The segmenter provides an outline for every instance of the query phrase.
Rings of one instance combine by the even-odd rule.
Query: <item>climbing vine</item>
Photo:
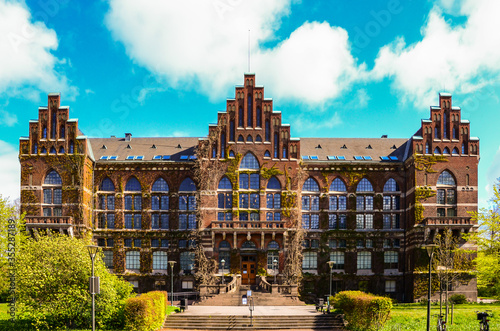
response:
[[[264,167],[265,163],[261,168],[260,175],[265,179],[270,179],[272,176],[283,175],[283,174],[284,173],[275,167],[276,163],[270,168],[268,168]]]
[[[425,171],[428,173],[432,173],[437,172],[431,167],[434,165],[439,162],[448,162],[448,158],[444,156],[440,155],[424,155],[414,154],[414,158],[415,168],[420,171]]]
[[[436,195],[436,191],[427,186],[423,186],[425,187],[416,187],[415,190],[415,219],[416,223],[420,223],[423,219],[424,208],[422,204],[422,201],[426,201],[427,199]]]

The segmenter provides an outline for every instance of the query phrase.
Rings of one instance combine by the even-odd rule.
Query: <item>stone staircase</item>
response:
[[[196,305],[209,306],[244,306],[242,303],[242,296],[247,294],[247,290],[252,289],[252,293],[253,301],[255,306],[296,306],[305,305],[304,302],[297,299],[293,299],[292,297],[279,294],[274,294],[262,292],[255,290],[255,287],[241,285],[236,292],[220,294],[196,303]]]
[[[296,329],[305,330],[323,330],[340,331],[344,330],[342,318],[338,315],[332,314],[327,314],[284,316],[254,316],[252,321],[249,316],[237,315],[218,316],[202,315],[198,316],[188,315],[183,315],[182,313],[168,316],[164,324],[164,329],[205,330],[292,330]]]

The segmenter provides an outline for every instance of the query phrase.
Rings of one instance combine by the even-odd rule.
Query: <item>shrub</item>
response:
[[[345,319],[348,323],[348,328],[352,330],[380,330],[388,319],[392,306],[392,302],[390,298],[376,296],[359,291],[345,291],[337,293],[333,299],[334,303],[334,307],[343,311]]]
[[[454,304],[463,304],[467,303],[467,300],[465,295],[461,294],[454,294],[450,296],[449,301]]]
[[[167,292],[161,291],[153,291],[141,295],[137,297],[128,299],[125,304],[124,312],[125,320],[125,330],[136,331],[148,331],[160,329],[165,319],[166,309],[168,303],[167,296]]]

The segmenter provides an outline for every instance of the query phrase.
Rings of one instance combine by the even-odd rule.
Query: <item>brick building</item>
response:
[[[202,247],[207,257],[219,262],[225,260],[224,268],[241,274],[243,283],[254,284],[257,274],[278,272],[282,281],[292,281],[297,275],[290,263],[302,264],[301,293],[320,295],[328,292],[329,272],[328,261],[334,261],[332,290],[359,289],[392,296],[401,301],[413,301],[417,269],[422,263],[422,244],[431,242],[442,229],[451,228],[455,236],[472,231],[476,226],[466,212],[477,210],[477,169],[479,158],[479,138],[470,137],[469,121],[461,119],[461,108],[452,106],[451,94],[439,94],[439,106],[430,108],[430,118],[423,120],[415,135],[408,139],[376,138],[293,138],[289,124],[282,124],[281,112],[275,111],[272,99],[264,98],[264,88],[255,84],[255,74],[244,74],[244,86],[235,86],[235,98],[227,100],[226,110],[217,114],[217,124],[209,124],[209,135],[202,138],[138,138],[126,133],[124,137],[88,138],[78,129],[78,120],[69,118],[69,107],[60,106],[60,94],[48,94],[48,106],[39,108],[38,119],[29,122],[29,137],[20,137],[21,187],[21,203],[30,232],[45,229],[79,236],[90,231],[96,243],[103,248],[105,262],[112,271],[123,276],[142,291],[165,287],[170,281],[169,261],[175,261],[174,274],[176,291],[187,291],[197,288],[194,272],[200,266],[196,247]],[[454,289],[472,298],[477,297],[474,278],[456,285]],[[462,241],[461,246],[474,249],[472,245]],[[299,262],[292,258],[299,251]]]

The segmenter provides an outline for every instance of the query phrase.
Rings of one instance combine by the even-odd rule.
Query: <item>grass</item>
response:
[[[500,331],[500,304],[464,304],[454,306],[454,312],[453,325],[451,325],[451,315],[448,316],[448,326],[447,330],[452,331],[475,331],[479,330],[479,321],[477,321],[475,311],[491,310],[494,315],[490,320],[490,331]],[[398,331],[421,330],[426,330],[427,307],[419,304],[399,304],[394,306],[391,312],[390,319],[381,331]],[[439,313],[439,305],[431,305],[431,330],[436,330],[437,316]],[[443,313],[444,315],[444,306]]]

